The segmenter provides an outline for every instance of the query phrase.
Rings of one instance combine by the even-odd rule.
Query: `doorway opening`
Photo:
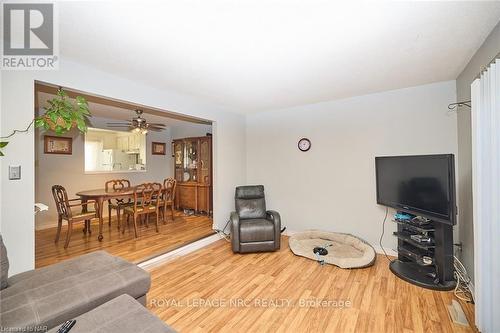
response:
[[[35,214],[35,264],[37,268],[97,250],[103,250],[135,263],[140,263],[213,234],[213,176],[212,121],[172,112],[63,87],[71,104],[78,95],[88,100],[90,115],[87,133],[82,134],[76,128],[59,136],[49,131],[35,130],[35,202],[47,205],[49,210]],[[43,82],[35,82],[35,116],[43,115],[45,106],[56,96],[59,86]],[[159,195],[153,196],[153,210],[139,215],[147,198],[138,186],[147,183],[155,183],[160,185]],[[62,213],[52,192],[53,185],[62,185],[68,197],[71,215]],[[72,228],[68,228],[68,219],[72,219]],[[60,231],[58,226],[61,219]]]

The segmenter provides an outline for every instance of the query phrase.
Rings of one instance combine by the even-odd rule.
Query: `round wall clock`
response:
[[[309,139],[305,138],[303,138],[298,141],[298,147],[300,151],[304,152],[308,151],[311,147],[311,143]]]

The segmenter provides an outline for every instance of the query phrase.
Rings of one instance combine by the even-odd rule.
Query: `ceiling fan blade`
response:
[[[167,127],[167,126],[166,124],[156,123],[147,123],[152,126],[163,127]]]
[[[108,122],[107,125],[131,125],[131,123],[129,122]]]

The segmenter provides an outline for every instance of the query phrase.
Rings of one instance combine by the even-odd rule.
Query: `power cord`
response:
[[[379,244],[386,258],[389,262],[390,262],[394,261],[390,259],[385,250],[382,244],[382,240],[385,232],[385,224],[387,219],[388,213],[388,207],[386,207],[384,219],[382,225],[382,232],[379,240]]]
[[[225,241],[230,242],[230,234],[227,234],[225,231],[230,222],[230,220],[228,220],[226,224],[222,230],[216,229],[215,230],[215,231],[221,238],[227,240]]]
[[[472,281],[466,270],[464,266],[458,258],[454,255],[454,276],[456,280],[456,286],[454,291],[454,295],[459,299],[466,302],[474,303],[474,298],[470,288]]]

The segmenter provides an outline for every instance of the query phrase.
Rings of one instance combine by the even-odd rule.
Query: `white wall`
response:
[[[187,124],[182,126],[178,126],[172,127],[172,139],[184,138],[189,137],[197,137],[206,136],[207,133],[212,133],[212,125],[207,125],[192,123],[194,124]]]
[[[245,182],[246,173],[245,150],[245,117],[216,105],[170,91],[157,89],[138,82],[112,75],[72,61],[61,59],[60,68],[56,71],[6,71],[1,73],[1,108],[0,123],[2,135],[6,135],[16,128],[22,129],[33,119],[34,107],[34,81],[38,80],[112,98],[129,101],[157,108],[173,111],[214,121],[214,222],[216,226],[223,227],[234,205],[234,187]],[[34,130],[26,134],[16,135],[7,148],[5,157],[0,158],[1,170],[1,179],[0,230],[5,241],[11,261],[10,275],[34,268],[34,222],[33,207],[35,195],[34,164]],[[8,181],[8,165],[22,165],[22,180]]]
[[[73,137],[73,155],[44,154],[43,137],[47,133],[37,130],[35,134],[36,153],[35,168],[35,176],[36,188],[35,201],[49,205],[49,210],[35,215],[35,229],[41,229],[57,225],[57,213],[51,191],[52,185],[57,184],[63,185],[66,189],[70,198],[75,198],[75,193],[82,190],[103,188],[106,181],[113,179],[129,179],[132,185],[154,181],[162,183],[165,178],[173,176],[171,150],[171,129],[160,132],[150,131],[146,136],[146,172],[107,173],[93,174],[84,174],[84,136],[75,130],[65,135]],[[166,142],[166,155],[151,155],[151,142]],[[91,117],[92,127],[103,128],[107,120],[102,118]],[[107,207],[104,207],[104,216],[108,215]]]
[[[252,184],[264,184],[266,188],[267,208],[280,211],[284,225],[294,231],[313,228],[350,233],[360,236],[377,247],[385,208],[376,204],[374,157],[384,155],[457,153],[456,114],[447,114],[447,105],[456,100],[455,81],[450,81],[352,98],[251,115],[247,116],[247,183]],[[392,235],[395,225],[388,219],[384,243],[387,248],[396,248],[396,242]],[[311,151],[303,153],[298,150],[297,143],[301,137],[308,137],[312,143]]]

